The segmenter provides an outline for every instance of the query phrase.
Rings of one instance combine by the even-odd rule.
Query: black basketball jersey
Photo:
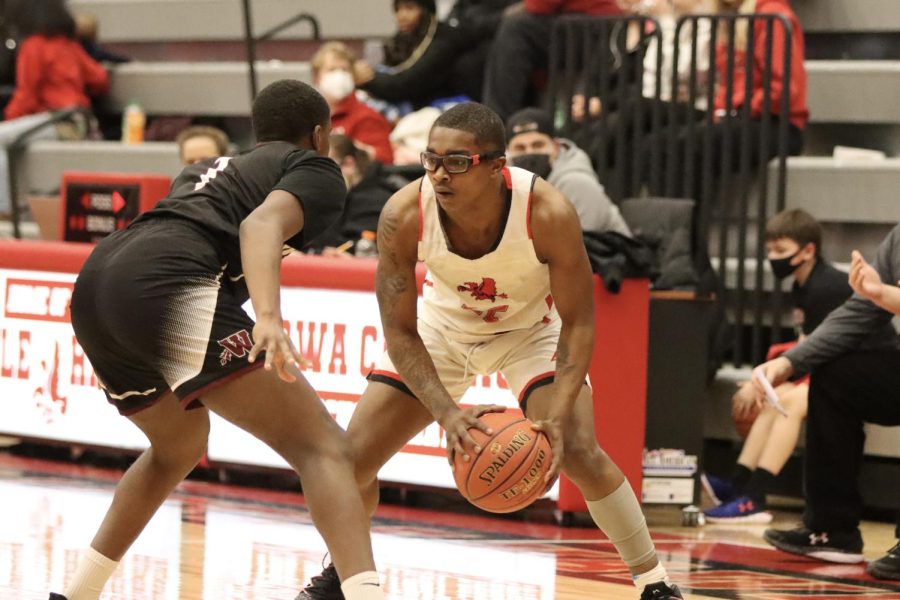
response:
[[[295,196],[303,207],[304,223],[302,231],[285,243],[291,247],[300,250],[329,228],[341,216],[347,191],[340,169],[334,161],[311,150],[305,150],[286,142],[267,142],[246,153],[233,157],[220,157],[201,161],[184,169],[174,182],[168,196],[149,211],[139,216],[134,224],[156,219],[173,217],[187,220],[204,232],[227,263],[226,272],[232,279],[242,274],[239,237],[239,225],[274,190],[284,190]]]

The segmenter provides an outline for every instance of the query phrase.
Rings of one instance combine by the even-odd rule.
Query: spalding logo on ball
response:
[[[552,461],[549,442],[543,433],[532,429],[533,423],[526,418],[509,413],[488,413],[479,418],[495,432],[489,436],[476,428],[468,431],[483,451],[466,463],[459,454],[455,458],[454,476],[458,489],[468,501],[483,510],[499,513],[508,513],[524,508],[542,496],[546,490],[544,479]]]

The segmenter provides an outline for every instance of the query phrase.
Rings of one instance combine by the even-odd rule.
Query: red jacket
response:
[[[104,95],[109,89],[109,76],[101,65],[89,57],[77,41],[63,36],[45,37],[40,34],[27,37],[20,47],[16,63],[17,75],[16,87],[13,96],[5,110],[5,118],[10,119],[51,110],[56,110],[74,106],[91,107],[86,89],[95,95]]]
[[[384,164],[393,164],[393,153],[389,138],[392,126],[382,115],[356,98],[355,94],[351,93],[348,97],[338,103],[332,110],[332,131],[350,137],[353,141],[372,147],[375,152],[375,159]]]
[[[797,18],[786,0],[758,0],[756,13],[782,14],[791,22],[792,38],[789,92],[789,121],[798,128],[804,129],[809,117],[807,101],[807,77],[804,64],[805,50],[803,31]],[[766,55],[766,22],[758,21],[754,27],[754,62],[751,103],[751,116],[758,117],[762,114],[765,97],[763,86],[764,62]],[[785,85],[783,69],[785,50],[785,37],[780,22],[774,21],[773,29],[771,87],[771,114],[780,114],[780,102]],[[745,96],[745,77],[746,51],[736,49],[733,76],[732,110],[739,110],[743,104]],[[726,107],[727,59],[727,46],[722,42],[717,49],[718,88],[715,104],[716,111],[724,111]]]
[[[592,15],[620,15],[621,11],[616,0],[524,0],[525,9],[530,13],[544,15],[550,15],[564,13],[580,13]]]

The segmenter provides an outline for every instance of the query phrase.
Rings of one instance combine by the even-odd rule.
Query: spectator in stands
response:
[[[703,483],[713,500],[722,504],[704,512],[710,522],[768,523],[773,518],[766,508],[766,494],[795,448],[803,421],[806,417],[809,377],[783,383],[776,391],[787,414],[783,416],[772,407],[762,402],[750,381],[744,383],[733,398],[732,414],[737,424],[754,419],[731,480],[703,474]],[[829,313],[849,298],[852,292],[845,273],[835,268],[821,257],[822,227],[810,214],[796,208],[778,213],[767,222],[765,235],[769,261],[776,280],[791,276],[794,280],[792,291],[793,319],[801,341],[821,323]],[[797,345],[797,341],[771,346],[768,355],[771,360]],[[883,335],[890,336],[890,326],[886,324]]]
[[[570,140],[554,137],[554,130],[551,116],[546,111],[535,108],[526,108],[514,114],[507,122],[507,154],[513,165],[527,169],[543,177],[565,195],[573,204],[581,222],[582,230],[596,232],[613,231],[629,237],[631,233],[615,204],[607,196],[594,171],[587,155]]]
[[[401,118],[391,133],[390,138],[395,158],[395,165],[414,165],[421,169],[421,153],[425,151],[427,146],[429,133],[435,121],[442,114],[439,109],[432,107],[424,107]]]
[[[505,9],[517,0],[456,0],[446,20],[459,33],[461,46],[453,68],[453,79],[459,92],[475,101],[481,101],[485,68],[492,41],[498,28]]]
[[[97,95],[106,93],[109,84],[108,75],[101,65],[89,57],[75,38],[75,21],[67,9],[64,0],[32,0],[19,6],[16,16],[17,27],[22,40],[17,58],[17,84],[12,98],[4,111],[6,120],[0,126],[0,213],[10,209],[10,198],[7,149],[22,134],[48,122],[52,111],[80,107],[88,110],[91,105],[88,92]],[[67,137],[87,135],[90,119],[73,117],[65,129]],[[63,130],[61,126],[45,128],[30,139],[56,137]]]
[[[379,113],[356,98],[354,87],[353,68],[356,58],[352,52],[344,43],[333,41],[322,45],[313,57],[311,62],[314,84],[329,104],[332,114],[332,131],[350,137],[357,146],[363,148],[375,159],[385,164],[393,164],[393,155],[388,137],[391,130],[391,124]]]
[[[806,505],[802,527],[791,530],[766,530],[764,537],[772,545],[784,551],[829,561],[846,563],[863,561],[863,542],[859,528],[863,502],[858,488],[865,441],[864,422],[888,426],[900,426],[900,341],[893,331],[887,339],[882,337],[893,316],[892,287],[900,278],[900,228],[898,224],[878,248],[874,265],[869,266],[858,252],[853,253],[849,282],[856,293],[840,307],[831,313],[817,329],[794,348],[759,367],[774,387],[780,385],[794,375],[810,373],[809,410],[806,432],[805,472]],[[900,580],[900,544],[896,544],[880,559],[870,562],[867,570],[873,577]],[[896,536],[900,539],[900,514],[898,510]],[[757,395],[763,393],[762,385],[756,384]]]
[[[130,62],[130,58],[110,51],[99,44],[98,39],[99,26],[96,18],[88,14],[81,13],[75,15],[76,31],[76,37],[81,44],[87,54],[96,61],[117,64]]]
[[[344,211],[339,221],[313,243],[312,248],[326,255],[355,254],[355,245],[365,231],[376,232],[382,208],[397,188],[391,186],[385,181],[381,165],[371,159],[366,151],[354,145],[353,140],[346,135],[332,134],[330,138],[330,156],[341,168],[348,191]]]
[[[455,95],[459,92],[452,79],[453,68],[460,46],[458,32],[447,24],[438,22],[436,15],[435,0],[394,0],[393,4],[398,32],[384,44],[384,69],[375,69],[365,61],[359,60],[354,63],[354,78],[357,86],[375,98],[393,103],[409,102],[414,110],[426,106],[435,100]]]
[[[229,139],[225,132],[215,127],[203,126],[191,126],[179,133],[176,139],[179,149],[179,155],[183,165],[188,166],[207,159],[227,155],[229,148]]]
[[[659,25],[659,36],[647,36],[639,44],[640,36],[633,36],[635,45],[626,56],[616,58],[617,67],[607,82],[598,82],[601,89],[586,102],[584,94],[575,94],[572,99],[571,115],[573,123],[585,125],[575,127],[574,140],[585,148],[601,175],[607,169],[630,170],[633,163],[632,153],[638,129],[642,140],[656,126],[681,125],[701,118],[707,109],[707,87],[710,57],[710,21],[701,19],[697,23],[695,59],[692,76],[692,47],[695,43],[693,22],[688,22],[677,31],[677,21],[684,16],[710,12],[710,0],[619,0],[623,10],[631,15],[655,18]],[[621,139],[626,145],[624,165],[616,165],[616,145]],[[634,81],[638,71],[633,63],[634,59],[643,61],[641,81]],[[678,33],[679,58],[677,68],[674,64],[675,33]],[[661,65],[657,65],[658,40],[661,40]],[[672,93],[673,69],[677,80],[676,92]],[[655,97],[659,82],[659,102]],[[629,181],[627,174],[622,181]],[[639,22],[631,22],[635,28]],[[627,91],[619,90],[624,85]]]
[[[804,63],[805,54],[803,30],[787,0],[717,0],[720,15],[773,14],[784,16],[791,24],[791,48],[790,81],[784,79],[784,61],[786,54],[786,35],[780,22],[774,22],[771,61],[771,93],[767,95],[764,85],[766,50],[769,43],[766,22],[760,19],[753,23],[753,48],[747,48],[750,39],[748,21],[740,20],[735,28],[734,43],[734,64],[731,85],[728,80],[729,35],[727,22],[722,21],[716,50],[717,84],[714,108],[715,121],[711,124],[691,125],[664,129],[659,136],[650,136],[644,156],[649,156],[649,146],[660,144],[667,149],[669,137],[675,135],[676,153],[664,153],[664,162],[672,161],[675,178],[675,194],[685,193],[698,200],[706,132],[710,131],[712,143],[712,166],[720,176],[724,138],[731,139],[730,170],[737,171],[740,167],[741,153],[739,149],[742,143],[749,147],[749,165],[756,168],[778,154],[778,126],[781,119],[788,119],[787,155],[799,155],[803,147],[803,133],[809,114],[807,103],[807,78]],[[745,107],[746,63],[752,60],[752,75],[748,102],[749,122],[746,137],[740,116]],[[762,141],[762,117],[767,104],[771,115],[767,144],[760,158]],[[687,148],[692,145],[694,149],[692,160],[696,171],[688,176],[693,185],[686,185]],[[788,93],[788,115],[780,115],[783,93]],[[645,165],[645,175],[649,170],[649,165]]]
[[[507,8],[493,42],[485,73],[483,92],[483,101],[505,120],[518,110],[529,105],[529,84],[536,71],[546,69],[548,65],[548,52],[553,24],[557,16],[570,13],[580,13],[592,15],[615,15],[621,13],[616,0],[524,0]]]

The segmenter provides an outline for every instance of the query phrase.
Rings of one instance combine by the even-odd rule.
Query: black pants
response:
[[[745,144],[749,148],[746,165],[751,173],[764,163],[778,155],[778,138],[779,118],[773,115],[771,119],[766,140],[762,140],[763,126],[760,119],[749,119],[745,130],[739,116],[711,123],[699,122],[685,125],[677,123],[645,138],[643,155],[646,161],[642,170],[645,182],[649,182],[652,195],[665,195],[690,198],[700,201],[704,162],[708,159],[713,177],[713,191],[720,184],[723,178],[728,179],[740,171],[742,167],[741,146]],[[787,154],[791,156],[799,155],[803,148],[803,131],[788,123]],[[658,146],[662,160],[661,168],[657,170],[651,168],[650,159],[654,145]],[[705,147],[707,135],[710,139],[710,150],[707,156]],[[655,172],[660,178],[651,182],[651,174]],[[725,157],[727,142],[730,146]],[[689,169],[688,160],[692,162]],[[760,157],[761,146],[763,153]]]
[[[547,68],[553,17],[532,14],[526,12],[504,17],[494,39],[486,67],[483,91],[483,103],[498,113],[505,122],[513,113],[525,107],[531,77],[535,70]]]
[[[814,370],[810,382],[805,459],[806,507],[803,523],[812,531],[848,532],[857,529],[861,517],[862,501],[858,486],[865,439],[862,423],[867,422],[890,426],[900,425],[900,350],[858,351],[842,356]],[[900,538],[900,512],[899,510],[896,535]],[[900,482],[896,480],[884,484],[898,486]],[[900,495],[895,488],[894,497]]]

